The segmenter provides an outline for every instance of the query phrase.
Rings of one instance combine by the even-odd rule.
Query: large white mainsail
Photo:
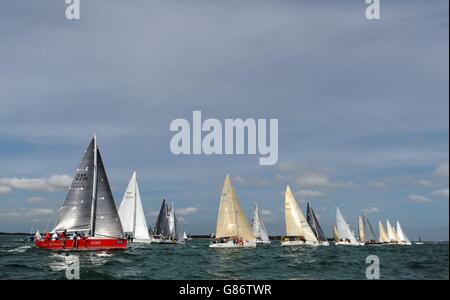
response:
[[[241,238],[245,241],[255,241],[256,239],[253,235],[250,225],[241,207],[240,203],[232,186],[230,180],[229,175],[227,175],[224,182],[220,201],[217,221],[215,239],[228,238]]]
[[[337,206],[336,211],[337,229],[340,240],[347,240],[352,244],[358,244],[355,237],[353,233],[350,229],[348,224],[344,218],[338,207]]]
[[[403,244],[409,245],[413,244],[411,242],[402,229],[400,224],[398,220],[396,226],[397,235],[399,239]]]
[[[149,242],[151,241],[145,217],[141,199],[138,185],[137,180],[136,172],[134,172],[130,180],[122,201],[119,208],[119,215],[122,223],[123,229],[125,233],[132,233],[133,241],[138,242]]]
[[[252,231],[253,237],[254,235],[257,240],[257,242],[268,243],[270,243],[270,240],[268,234],[261,217],[257,204],[255,202],[254,207],[254,215],[252,221]]]
[[[285,193],[285,214],[286,236],[289,237],[303,237],[306,241],[311,243],[318,244],[319,243],[307,220],[302,212],[295,199],[289,185],[287,185]]]

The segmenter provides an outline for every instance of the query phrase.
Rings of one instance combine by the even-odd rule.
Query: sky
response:
[[[381,1],[381,20],[370,21],[365,18],[365,1],[274,1],[138,0],[130,2],[114,0],[81,1],[81,20],[66,21],[64,1],[7,0],[0,2],[0,231],[12,232],[51,229],[73,175],[94,132],[98,132],[98,143],[117,205],[121,200],[133,170],[137,171],[143,205],[148,223],[153,225],[163,197],[174,203],[183,229],[196,235],[214,232],[224,175],[229,174],[243,208],[250,220],[253,203],[257,202],[270,234],[284,234],[284,188],[289,183],[302,209],[310,201],[326,234],[330,236],[337,205],[352,227],[356,228],[357,218],[364,210],[374,226],[380,220],[400,221],[410,239],[448,240],[449,208],[449,2],[414,0]],[[201,110],[204,118],[279,119],[279,160],[274,166],[259,166],[257,155],[173,155],[170,150],[170,122],[177,118],[192,119],[193,110]]]

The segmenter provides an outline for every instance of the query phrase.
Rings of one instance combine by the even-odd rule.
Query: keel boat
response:
[[[285,216],[286,236],[281,238],[281,247],[292,246],[319,246],[319,242],[295,199],[293,194],[289,185],[287,185],[285,193]]]
[[[267,231],[261,217],[260,212],[256,203],[254,205],[254,215],[252,221],[252,231],[253,235],[256,239],[256,243],[261,244],[270,244],[271,242],[268,235]]]
[[[134,172],[129,182],[118,211],[123,228],[124,233],[128,240],[129,241],[135,243],[151,243],[151,240],[146,221],[138,185],[136,172]]]
[[[399,241],[401,245],[407,245],[409,246],[413,244],[411,242],[404,232],[399,222],[400,221],[397,221],[396,228],[397,237],[399,238]]]
[[[322,229],[312,208],[309,202],[307,204],[307,221],[315,235],[318,241],[320,246],[329,246],[329,242],[328,242]]]
[[[177,219],[175,211],[174,204],[171,202],[170,206],[166,203],[166,199],[163,199],[161,207],[156,224],[155,223],[154,235],[151,243],[164,244],[174,244],[176,245],[185,244],[185,240]]]
[[[86,150],[79,166],[76,171],[72,182],[62,207],[59,211],[55,226],[51,233],[61,238],[54,239],[50,237],[53,235],[48,233],[41,237],[37,237],[35,241],[36,247],[49,250],[70,251],[125,249],[128,241],[124,238],[123,230],[110,187],[103,162],[97,144],[96,136],[94,135]]]
[[[336,209],[336,224],[337,232],[339,239],[335,244],[338,245],[354,246],[358,246],[362,245],[361,243],[357,241],[353,232],[351,231],[349,226],[338,207]]]
[[[223,187],[219,207],[215,238],[212,244],[209,245],[210,248],[252,248],[256,247],[256,239],[252,232],[252,229],[243,211],[240,203],[230,181],[229,175],[227,175]]]

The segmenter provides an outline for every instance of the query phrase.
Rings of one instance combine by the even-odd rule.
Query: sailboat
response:
[[[281,238],[281,246],[295,246],[304,245],[319,246],[319,242],[301,210],[296,201],[291,190],[289,185],[287,185],[285,193],[285,216],[286,236]]]
[[[376,238],[376,234],[371,225],[365,213],[363,213],[363,215],[359,217],[358,221],[359,235],[359,241],[365,245],[377,245],[381,244]]]
[[[127,241],[124,236],[120,220],[111,191],[102,159],[97,144],[96,136],[94,135],[87,148],[79,166],[76,171],[63,205],[59,212],[53,232],[61,234],[61,239],[51,240],[48,233],[44,239],[40,238],[35,240],[35,245],[39,248],[53,250],[94,250],[117,249],[126,249]]]
[[[187,232],[183,232],[183,238],[186,242],[186,240],[191,240],[190,235],[189,236],[185,233]]]
[[[334,243],[337,245],[361,246],[361,243],[357,241],[354,234],[350,229],[349,225],[348,224],[344,218],[338,207],[336,209],[337,231],[339,239],[339,241]]]
[[[391,225],[388,219],[387,222],[386,226],[387,230],[387,234],[388,238],[390,244],[397,245],[401,243],[401,242],[396,232]]]
[[[128,240],[136,243],[151,243],[151,240],[146,221],[140,195],[137,179],[136,172],[134,172],[129,182],[118,211],[125,235],[128,237]]]
[[[271,242],[268,235],[267,231],[261,217],[257,204],[255,202],[254,207],[254,215],[252,221],[252,233],[253,235],[256,239],[256,243],[263,244],[270,244]]]
[[[383,244],[389,244],[389,239],[381,221],[379,221],[379,237],[378,241]]]
[[[420,235],[419,236],[418,241],[415,242],[415,245],[423,245],[424,244]]]
[[[185,240],[184,238],[177,220],[177,219],[173,202],[170,206],[166,203],[166,199],[163,200],[160,211],[155,227],[152,242],[160,244],[184,244]]]
[[[319,245],[324,246],[329,246],[329,242],[327,240],[323,231],[309,202],[307,204],[307,221],[319,242]]]
[[[248,247],[256,247],[256,239],[252,232],[250,225],[242,209],[239,201],[230,181],[229,175],[227,175],[225,179],[221,196],[217,221],[215,238],[213,242],[209,247],[214,248],[225,248]]]
[[[402,229],[401,225],[400,225],[399,221],[397,221],[396,228],[397,237],[399,238],[399,241],[401,245],[412,245],[412,243],[411,242]]]

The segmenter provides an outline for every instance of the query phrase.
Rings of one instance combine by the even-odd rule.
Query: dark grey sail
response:
[[[312,208],[308,201],[307,206],[307,221],[310,226],[316,237],[319,241],[326,241],[326,238],[324,233],[318,221]]]
[[[167,219],[168,207],[166,203],[166,199],[163,199],[163,200],[158,217],[155,225],[154,234],[157,235],[164,235],[164,230],[166,226]]]
[[[377,240],[377,236],[368,219],[366,215],[364,214],[363,214],[364,232],[365,240],[370,241],[375,241]]]
[[[59,212],[53,232],[68,231],[89,231],[90,229],[93,187],[94,169],[94,137],[89,144],[78,168],[75,173],[71,186],[67,194],[63,205]]]
[[[123,233],[122,226],[120,220],[110,187],[104,166],[99,150],[97,148],[97,187],[95,212],[94,233],[95,236],[108,237],[123,238]]]

